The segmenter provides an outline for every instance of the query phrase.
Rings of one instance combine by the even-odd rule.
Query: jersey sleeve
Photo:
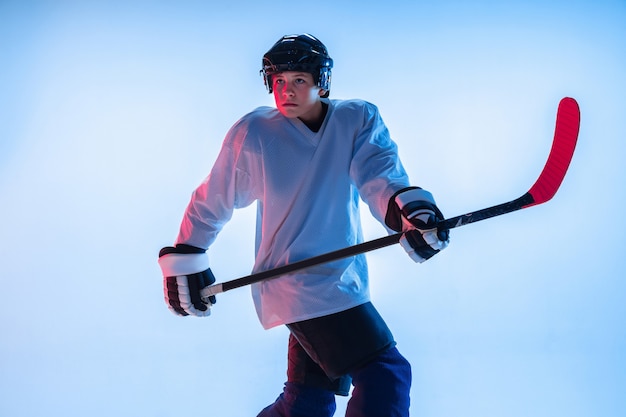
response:
[[[182,243],[206,249],[214,242],[218,234],[227,222],[231,219],[234,209],[248,206],[257,199],[257,184],[252,173],[255,169],[255,158],[251,158],[247,142],[249,124],[244,118],[234,125],[227,134],[217,158],[209,174],[193,192],[189,203],[184,213],[176,243]]]
[[[397,191],[409,186],[409,179],[399,157],[397,144],[391,139],[390,134],[376,106],[370,103],[364,103],[363,110],[363,125],[357,135],[355,140],[353,158],[351,166],[351,175],[359,191],[361,197],[368,206],[374,217],[385,226],[384,221],[388,206],[389,199]]]

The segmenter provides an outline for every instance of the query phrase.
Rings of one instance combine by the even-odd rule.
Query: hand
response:
[[[400,239],[400,243],[414,261],[420,263],[430,258],[448,246],[449,242],[449,230],[438,230],[437,223],[443,220],[444,216],[436,205],[431,193],[420,188],[411,188],[397,194],[394,200],[401,214],[404,234]]]
[[[175,247],[166,247],[160,250],[158,262],[163,272],[164,297],[169,309],[176,315],[185,316],[190,315],[200,317],[210,316],[210,307],[217,302],[214,295],[204,300],[199,293],[202,289],[214,283],[215,279],[209,267],[208,255],[205,250],[184,244],[180,244]]]

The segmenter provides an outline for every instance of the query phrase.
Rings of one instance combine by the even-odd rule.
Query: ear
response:
[[[327,97],[328,91],[324,89],[321,89],[321,87],[318,91],[318,95],[321,97]]]

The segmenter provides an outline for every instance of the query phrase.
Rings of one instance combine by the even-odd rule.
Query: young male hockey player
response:
[[[242,117],[228,132],[213,168],[205,180],[195,191],[185,212],[175,246],[162,249],[159,258],[164,277],[165,298],[170,310],[179,315],[208,316],[215,299],[201,300],[200,290],[214,282],[206,252],[235,209],[258,202],[254,272],[266,270],[359,243],[363,240],[358,211],[359,196],[366,202],[373,216],[391,230],[405,232],[400,242],[414,261],[422,262],[447,247],[448,231],[438,232],[433,223],[444,218],[430,193],[418,187],[412,187],[398,156],[397,149],[375,105],[359,100],[328,100],[333,61],[322,43],[310,34],[282,36],[264,56],[261,70],[268,92],[274,95],[276,108],[261,107]],[[348,395],[350,381],[354,387],[345,415],[353,417],[409,416],[410,365],[397,349],[391,332],[370,301],[365,255],[359,255],[251,285],[252,295],[259,318],[265,329],[284,324],[290,329],[287,378],[283,391],[275,402],[260,412],[259,417],[332,416],[336,408],[334,394]]]

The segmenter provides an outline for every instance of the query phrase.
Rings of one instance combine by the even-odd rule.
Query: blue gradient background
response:
[[[173,240],[191,192],[209,171],[228,128],[242,115],[258,105],[273,105],[258,74],[262,54],[283,34],[309,32],[323,39],[335,61],[331,98],[363,98],[379,105],[414,183],[432,191],[445,214],[452,216],[514,199],[531,187],[549,154],[557,103],[564,96],[576,97],[583,113],[579,145],[562,188],[550,203],[454,230],[450,248],[426,264],[414,265],[398,245],[369,253],[373,298],[414,367],[411,416],[618,417],[626,416],[626,316],[624,188],[626,149],[626,3],[622,1],[440,1],[252,2],[150,1],[0,1],[0,266],[0,415],[8,417],[62,416],[252,416],[279,394],[285,374],[287,333],[283,327],[264,332],[256,320],[247,288],[222,294],[209,319],[181,319],[170,314],[164,306],[156,254]],[[249,274],[253,253],[254,208],[238,211],[210,251],[212,268],[221,281]],[[385,231],[364,212],[367,239],[381,237]],[[339,398],[339,416],[345,408],[345,399]]]

